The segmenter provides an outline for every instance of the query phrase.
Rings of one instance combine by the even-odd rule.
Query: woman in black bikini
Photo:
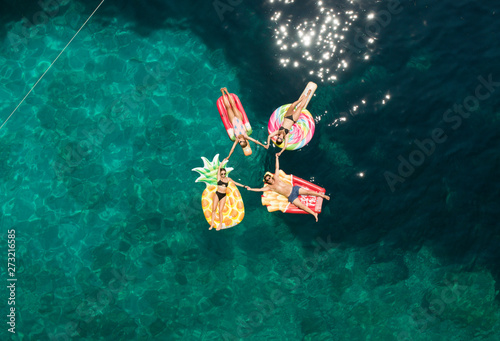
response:
[[[312,90],[309,90],[305,96],[301,96],[298,100],[292,103],[285,114],[282,126],[278,130],[274,132],[269,135],[267,141],[267,145],[269,145],[271,138],[277,135],[276,143],[279,147],[283,143],[282,150],[278,154],[279,157],[287,147],[288,141],[288,135],[293,125],[297,122],[304,107],[308,101],[307,100]]]
[[[222,163],[228,159],[226,158],[221,163],[218,170],[217,177],[218,182],[217,183],[217,189],[213,197],[212,217],[211,221],[211,225],[209,230],[213,229],[214,224],[214,220],[217,208],[217,205],[219,205],[219,224],[216,230],[218,230],[223,227],[223,210],[225,205],[226,199],[226,193],[227,189],[230,180],[236,185],[241,187],[245,187],[245,186],[237,182],[226,176],[226,169],[221,167]]]

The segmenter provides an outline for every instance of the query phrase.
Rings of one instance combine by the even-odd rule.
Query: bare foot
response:
[[[330,197],[328,195],[324,195],[323,193],[322,197],[327,200],[330,200]]]
[[[313,215],[315,218],[316,222],[318,222],[318,213],[314,213]]]
[[[213,229],[213,225],[212,223],[209,229],[209,230]]]

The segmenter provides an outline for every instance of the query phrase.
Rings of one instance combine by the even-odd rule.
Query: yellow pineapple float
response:
[[[219,154],[216,154],[212,162],[204,157],[202,157],[205,166],[192,169],[194,171],[198,172],[200,175],[195,182],[204,182],[206,187],[202,194],[201,202],[204,215],[208,224],[210,225],[212,216],[213,198],[217,188],[217,171],[219,167]],[[229,182],[226,194],[227,197],[223,211],[223,225],[221,229],[230,228],[238,224],[243,220],[245,212],[242,198],[240,193],[236,186],[233,182]],[[215,230],[218,229],[221,223],[219,219],[219,210],[217,204],[216,213],[214,220]],[[230,167],[225,167],[226,171],[226,176],[234,169]],[[223,168],[227,161],[221,165]]]

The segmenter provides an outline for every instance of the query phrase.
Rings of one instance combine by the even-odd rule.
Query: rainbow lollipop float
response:
[[[310,112],[306,108],[316,89],[317,89],[317,85],[313,82],[309,82],[301,95],[305,96],[309,90],[311,90],[306,103],[297,122],[290,128],[288,144],[286,150],[296,150],[305,146],[313,137],[315,130],[315,122]],[[284,117],[291,104],[287,104],[277,108],[272,114],[269,120],[268,129],[269,135],[279,129],[283,123]],[[276,135],[271,139],[276,145]]]

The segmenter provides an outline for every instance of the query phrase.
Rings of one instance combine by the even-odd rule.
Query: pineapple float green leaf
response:
[[[197,172],[201,175],[194,182],[203,182],[209,185],[216,185],[217,181],[217,171],[221,163],[219,160],[219,154],[216,154],[211,162],[206,157],[201,157],[204,164],[203,167],[194,168],[191,170]],[[229,172],[234,169],[230,167],[226,167],[226,176],[228,176]],[[228,161],[222,161],[222,166],[223,168]]]

